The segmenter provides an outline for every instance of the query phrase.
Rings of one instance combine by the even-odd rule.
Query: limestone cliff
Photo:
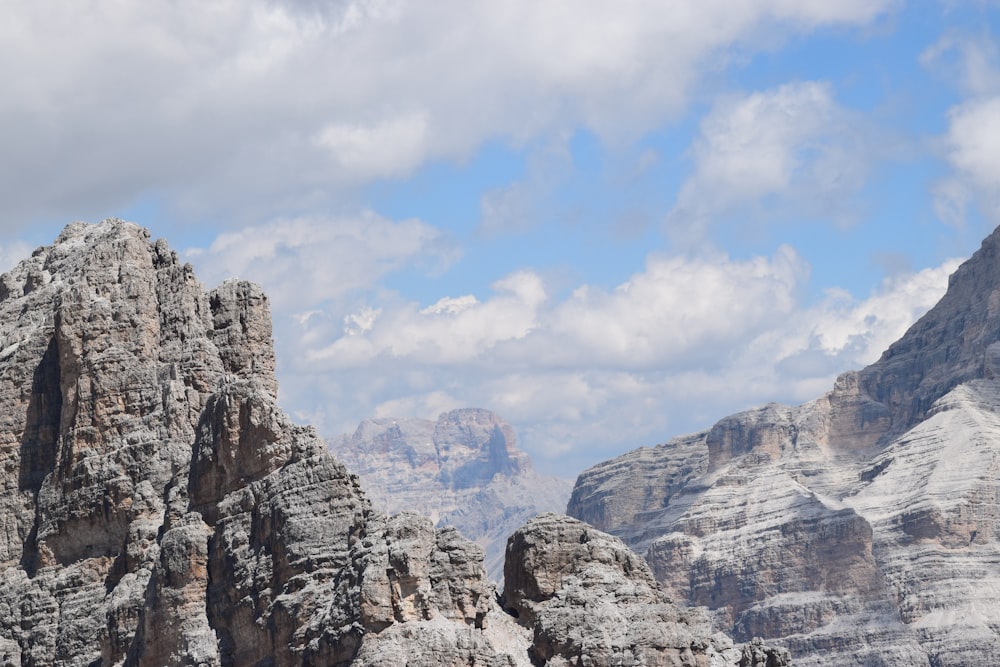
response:
[[[233,280],[207,293],[162,241],[150,242],[148,232],[132,224],[111,219],[97,225],[72,224],[55,241],[0,278],[0,665],[7,667],[161,666],[170,665],[283,667],[294,665],[528,665],[539,652],[545,613],[518,620],[503,609],[483,567],[483,550],[450,529],[435,530],[429,520],[409,513],[389,518],[372,509],[356,478],[336,461],[311,429],[294,425],[275,404],[276,386],[268,300],[256,286]],[[704,625],[688,624],[690,659],[682,664],[735,664],[762,655],[756,645],[725,653],[720,663]],[[556,576],[527,561],[515,567],[516,579],[580,576],[573,566]],[[588,604],[602,603],[608,591],[594,590]]]
[[[1000,229],[951,278],[947,294],[871,367],[841,375],[831,393],[797,408],[770,405],[725,418],[710,429],[654,447],[637,450],[583,472],[574,489],[568,512],[618,536],[645,556],[658,580],[678,598],[714,609],[716,626],[742,638],[759,635],[791,647],[797,665],[993,665],[1000,648],[1000,607],[996,603],[1000,580],[1000,377]]]
[[[543,512],[564,512],[572,487],[572,481],[539,474],[533,468],[527,455],[518,449],[513,428],[496,414],[484,409],[461,409],[444,413],[435,421],[413,418],[380,418],[363,421],[353,434],[330,439],[330,450],[351,471],[358,474],[375,508],[391,514],[410,509],[428,516],[440,527],[451,525],[486,551],[487,572],[494,581],[501,580],[507,537],[532,517]]]

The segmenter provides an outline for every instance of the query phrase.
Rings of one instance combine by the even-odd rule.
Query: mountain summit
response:
[[[331,452],[353,472],[358,474],[375,508],[391,514],[410,509],[430,517],[438,527],[452,526],[485,549],[488,575],[496,582],[502,578],[507,538],[516,529],[538,513],[564,511],[572,488],[572,481],[538,474],[533,468],[527,454],[518,449],[513,428],[496,414],[484,409],[467,408],[445,412],[435,421],[413,418],[381,418],[363,421],[352,435],[329,440]]]
[[[753,645],[738,648],[696,616],[671,605],[644,564],[634,566],[622,542],[568,517],[546,515],[515,532],[506,566],[509,580],[501,598],[485,575],[482,549],[448,528],[435,530],[430,520],[409,512],[389,518],[372,509],[356,478],[334,459],[312,429],[294,425],[277,406],[269,302],[258,286],[232,280],[206,293],[164,241],[150,242],[148,231],[118,219],[94,225],[75,223],[0,280],[0,665],[23,667],[173,666],[262,667],[365,665],[480,665],[512,667],[540,664],[669,664],[744,665],[787,664],[786,653]],[[624,623],[656,614],[656,627]]]
[[[620,537],[646,557],[657,577],[677,598],[714,609],[716,626],[742,638],[757,635],[789,645],[798,665],[994,665],[1000,646],[1000,459],[1000,229],[951,276],[947,294],[874,364],[860,371],[842,374],[829,394],[796,408],[771,404],[725,418],[710,429],[651,448],[643,448],[591,468],[578,478],[568,512]]]

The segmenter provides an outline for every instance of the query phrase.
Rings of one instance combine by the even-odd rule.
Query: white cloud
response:
[[[831,388],[836,374],[870,363],[941,297],[956,262],[888,279],[866,299],[854,299],[842,290],[831,290],[816,304],[803,303],[800,290],[809,269],[791,248],[780,248],[773,256],[736,260],[720,254],[702,257],[651,256],[645,269],[611,292],[581,285],[569,298],[554,302],[538,275],[520,271],[497,283],[490,298],[446,297],[425,309],[408,302],[383,303],[377,318],[360,311],[355,316],[366,325],[330,340],[295,345],[306,361],[283,381],[283,391],[315,393],[314,377],[337,386],[322,396],[323,425],[347,432],[355,426],[345,415],[433,417],[442,410],[471,405],[493,408],[518,427],[522,444],[545,469],[567,473],[630,448],[661,441],[670,435],[710,425],[728,413],[770,400],[798,402],[814,398]]]
[[[420,164],[424,160],[429,129],[426,114],[417,113],[395,117],[375,125],[331,124],[322,130],[317,140],[349,174],[360,181],[366,181],[375,178],[404,174]]]
[[[521,270],[493,284],[494,296],[481,303],[474,296],[446,297],[423,309],[408,303],[372,319],[369,309],[347,316],[351,322],[364,321],[368,327],[355,327],[325,348],[314,352],[313,361],[335,369],[369,363],[381,356],[417,364],[469,364],[489,355],[505,366],[541,368],[592,367],[632,368],[669,363],[689,364],[711,355],[710,349],[743,339],[793,312],[798,288],[809,271],[791,247],[781,247],[774,257],[735,261],[719,253],[697,258],[652,256],[644,269],[610,292],[581,285],[567,301],[550,305],[542,278],[531,272]]]
[[[310,351],[310,363],[322,365],[329,369],[352,368],[371,363],[381,356],[414,364],[456,364],[472,362],[504,342],[523,339],[536,328],[539,309],[548,297],[541,279],[532,272],[520,271],[493,283],[494,296],[486,302],[480,302],[470,295],[459,297],[446,297],[423,310],[411,303],[401,304],[396,310],[382,314],[369,330],[341,337],[321,349]]]
[[[821,350],[828,354],[846,355],[850,367],[861,366],[873,362],[893,342],[902,336],[908,327],[935,304],[944,293],[949,275],[955,271],[960,263],[958,259],[948,259],[941,265],[911,274],[887,279],[871,297],[856,303],[849,295],[836,291],[831,291],[827,300],[815,313],[817,321],[813,329]]]
[[[971,100],[951,110],[949,114],[949,129],[947,137],[947,155],[955,169],[970,180],[973,185],[983,188],[996,189],[1000,184],[1000,96]]]
[[[668,225],[679,240],[699,241],[707,226],[738,213],[744,224],[765,216],[771,220],[791,209],[798,215],[818,214],[841,223],[850,220],[849,196],[862,187],[874,152],[864,120],[836,103],[830,85],[822,82],[802,82],[783,85],[774,90],[722,98],[702,121],[699,135],[689,152],[695,168],[680,190],[675,206],[668,216]]]
[[[866,25],[895,4],[891,1],[812,2],[711,0],[693,4],[635,0],[620,3],[518,0],[471,3],[457,0],[305,2],[254,0],[117,2],[101,0],[84,5],[22,0],[6,4],[0,34],[0,75],[5,85],[0,107],[0,130],[6,138],[0,180],[3,221],[50,214],[97,217],[154,190],[185,215],[201,219],[238,213],[256,221],[337,201],[370,179],[402,175],[433,159],[465,159],[486,141],[499,139],[520,143],[588,127],[606,139],[637,136],[678,116],[704,74],[717,71],[734,50],[772,49],[774,36],[802,34],[826,25]]]
[[[948,111],[948,129],[938,142],[941,154],[951,165],[953,173],[931,185],[935,213],[940,220],[959,229],[964,228],[972,209],[987,214],[992,226],[1000,223],[1000,96],[1000,51],[994,38],[987,33],[975,34],[950,30],[921,54],[920,63],[955,85],[967,98]]]
[[[436,265],[446,265],[457,252],[439,230],[419,220],[390,221],[370,212],[347,218],[302,218],[277,221],[219,235],[208,248],[189,249],[184,254],[197,266],[199,276],[212,285],[230,277],[250,279],[263,285],[271,297],[285,312],[314,307],[321,302],[342,297],[358,290],[368,290],[385,274],[409,265],[431,262]],[[354,324],[361,324],[373,318],[370,312]]]
[[[376,320],[381,313],[381,309],[377,309],[369,307],[364,307],[356,312],[350,313],[344,317],[344,335],[360,335],[372,330]],[[300,327],[308,323],[301,319],[297,319]]]
[[[456,315],[464,311],[474,307],[479,303],[473,294],[459,297],[444,297],[435,303],[420,311],[420,315],[439,315],[443,314],[452,315]]]
[[[922,52],[919,59],[921,64],[949,81],[957,83],[966,94],[976,96],[993,93],[1000,89],[1000,54],[994,41],[988,34],[970,34],[963,31],[948,30],[933,44]]]
[[[636,274],[611,292],[585,287],[578,288],[571,298],[554,309],[551,315],[551,337],[546,357],[558,363],[608,364],[619,367],[642,367],[667,363],[681,364],[711,361],[713,349],[743,338],[778,318],[786,317],[794,308],[798,289],[808,274],[807,266],[790,247],[784,246],[771,259],[760,257],[736,262],[721,253],[692,258],[654,255],[649,258],[644,271]]]
[[[866,299],[856,299],[844,290],[834,288],[827,290],[825,298],[814,306],[800,309],[795,316],[759,336],[746,347],[746,356],[736,365],[746,367],[761,366],[759,358],[771,359],[774,363],[765,365],[776,390],[783,382],[792,387],[800,383],[801,389],[786,392],[788,397],[803,401],[816,396],[816,382],[831,383],[834,376],[845,370],[862,367],[875,361],[888,346],[903,335],[910,326],[943,296],[949,275],[959,266],[959,260],[949,258],[939,266],[888,278]]]
[[[943,140],[945,154],[954,171],[952,175],[937,182],[933,186],[935,212],[942,221],[961,229],[967,221],[969,209],[973,207],[987,216],[991,226],[1000,223],[1000,114],[1000,95],[990,97],[974,98],[951,109],[949,113],[949,128]]]

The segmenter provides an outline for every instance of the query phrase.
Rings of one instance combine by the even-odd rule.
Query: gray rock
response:
[[[521,623],[533,629],[531,655],[536,664],[557,665],[729,665],[745,664],[781,666],[791,664],[787,651],[763,646],[760,642],[736,649],[728,638],[713,634],[708,619],[700,617],[697,611],[676,607],[662,591],[646,563],[619,540],[570,517],[548,513],[536,517],[512,535],[508,543],[505,576],[504,601]]]
[[[529,457],[518,449],[514,429],[495,413],[482,409],[461,409],[444,413],[435,421],[412,418],[380,418],[363,421],[352,435],[329,440],[330,450],[353,472],[358,474],[375,508],[391,514],[411,510],[430,516],[438,527],[452,526],[485,549],[488,575],[496,582],[501,578],[507,537],[527,520],[541,512],[564,511],[572,486],[569,480],[539,474],[532,467]]]
[[[1000,468],[1000,377],[1000,229],[951,278],[947,294],[874,364],[862,370],[843,374],[828,394],[796,408],[770,405],[725,418],[709,430],[627,454],[582,473],[575,486],[568,512],[617,536],[646,557],[657,579],[679,600],[712,608],[715,627],[745,641],[756,635],[790,647],[798,665],[993,665],[1000,646],[1000,608],[994,602],[1000,579]]]
[[[94,225],[73,223],[55,241],[0,278],[0,625],[0,665],[78,667],[192,665],[211,667],[382,664],[528,666],[532,634],[502,609],[484,568],[482,549],[451,528],[435,529],[429,519],[406,513],[389,518],[373,510],[357,479],[332,457],[312,429],[293,425],[278,406],[268,301],[258,287],[234,280],[206,293],[162,240],[151,244],[145,229],[115,219]],[[493,469],[513,472],[522,464],[504,436],[490,441],[483,460],[465,461],[450,477],[458,487],[476,486]],[[566,643],[559,633],[571,631],[553,611],[548,641]],[[546,580],[554,575],[528,569],[517,576]],[[599,655],[586,664],[607,664]]]

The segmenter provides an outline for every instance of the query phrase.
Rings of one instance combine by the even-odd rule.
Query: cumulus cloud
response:
[[[515,272],[493,284],[494,295],[482,303],[472,296],[446,297],[421,310],[412,302],[375,317],[369,308],[346,316],[352,326],[328,347],[313,353],[312,360],[334,369],[370,363],[380,357],[420,364],[468,364],[489,358],[509,368],[549,368],[610,366],[620,368],[645,367],[667,363],[685,364],[704,359],[706,350],[744,338],[794,310],[798,287],[808,272],[806,265],[790,247],[781,247],[774,257],[735,261],[720,253],[696,258],[652,256],[644,269],[610,292],[584,285],[577,288],[569,299],[552,305],[541,277],[530,271]]]
[[[516,272],[495,283],[492,294],[481,300],[469,295],[445,297],[426,307],[403,300],[380,302],[380,311],[367,307],[349,312],[340,330],[325,330],[334,339],[302,338],[303,329],[284,331],[306,361],[284,380],[283,391],[297,392],[296,402],[306,405],[309,391],[315,403],[317,384],[336,384],[309,415],[331,432],[352,430],[358,414],[430,416],[459,405],[488,405],[519,426],[522,444],[546,469],[574,469],[639,445],[656,443],[670,435],[707,426],[734,410],[771,400],[798,402],[814,398],[831,388],[836,374],[871,362],[942,295],[955,263],[887,279],[868,298],[858,299],[834,288],[816,303],[805,303],[802,289],[810,269],[791,248],[781,247],[773,256],[735,259],[719,253],[696,256],[651,255],[643,269],[611,291],[583,284],[567,297],[555,300],[543,279],[531,271]]]
[[[415,264],[446,266],[458,251],[439,230],[419,220],[391,221],[369,212],[353,217],[329,218],[310,217],[275,221],[221,234],[206,248],[189,248],[184,255],[197,266],[199,277],[214,285],[232,276],[249,279],[264,285],[273,300],[286,312],[306,311],[327,300],[340,298],[359,290],[368,290],[387,273]],[[359,328],[370,327],[376,316],[375,310],[356,314],[350,326]],[[297,320],[303,324],[322,315],[322,311],[300,312]]]
[[[784,383],[791,389],[787,394],[790,398],[804,400],[816,395],[817,382],[829,383],[834,375],[848,369],[859,368],[873,362],[945,293],[948,277],[959,265],[959,260],[949,259],[938,266],[911,273],[899,274],[888,278],[866,299],[856,299],[840,288],[830,288],[818,304],[802,309],[792,318],[753,340],[746,348],[747,355],[736,365],[746,367],[760,364],[759,357],[775,360],[769,370],[775,389]]]
[[[971,99],[951,109],[948,115],[949,126],[943,141],[946,158],[954,170],[952,175],[937,182],[933,187],[935,212],[941,220],[959,228],[964,227],[970,207],[985,213],[993,225],[1000,223],[1000,115],[1000,95]]]
[[[546,356],[558,363],[610,364],[619,367],[644,367],[666,363],[679,365],[710,362],[714,354],[704,352],[744,337],[793,311],[799,286],[808,274],[808,268],[792,248],[783,245],[772,258],[757,257],[746,261],[734,261],[719,252],[693,258],[655,255],[648,259],[645,269],[609,292],[583,286],[552,312],[549,346]],[[559,340],[573,343],[560,345]]]
[[[963,228],[972,209],[987,214],[993,226],[1000,222],[1000,125],[1000,51],[994,38],[987,33],[975,34],[953,30],[947,32],[920,55],[921,64],[954,84],[967,97],[948,111],[948,129],[938,143],[941,153],[953,169],[953,173],[932,185],[933,204],[937,218],[954,227]]]
[[[970,180],[974,186],[995,189],[1000,182],[1000,95],[971,100],[956,107],[949,112],[949,128],[947,138],[947,155],[954,168]]]
[[[839,222],[849,221],[852,212],[845,207],[852,194],[861,188],[873,157],[865,121],[836,102],[829,83],[811,81],[786,84],[772,90],[721,98],[702,121],[699,135],[690,150],[694,171],[681,187],[675,206],[668,216],[668,226],[681,241],[687,235],[697,242],[708,224],[723,220],[738,211],[743,221],[749,222],[765,213],[768,218],[780,217],[793,205],[797,215],[819,214]]]
[[[808,33],[819,26],[867,24],[894,4],[890,1],[807,2],[711,0],[690,5],[643,0],[623,2],[486,2],[377,0],[331,1],[223,0],[209,4],[170,0],[124,3],[101,0],[84,5],[22,0],[6,4],[0,35],[0,74],[5,85],[0,108],[5,157],[0,169],[0,199],[6,221],[41,215],[97,216],[155,190],[183,214],[197,219],[238,213],[258,221],[290,211],[301,212],[335,200],[371,179],[399,176],[430,160],[467,158],[485,141],[499,138],[517,143],[585,126],[607,139],[639,135],[681,113],[701,75],[719,68],[733,51],[772,47],[774,36]],[[45,182],[46,197],[37,196],[40,182]]]
[[[330,345],[309,355],[309,361],[335,369],[369,364],[381,357],[417,364],[454,364],[471,362],[490,352],[501,342],[525,339],[536,327],[539,308],[547,299],[546,291],[539,276],[530,271],[520,271],[493,283],[494,296],[486,302],[479,302],[474,296],[446,297],[421,310],[413,303],[404,304],[396,310],[373,319],[368,330],[347,331]],[[351,321],[358,317],[356,312],[347,316]]]

